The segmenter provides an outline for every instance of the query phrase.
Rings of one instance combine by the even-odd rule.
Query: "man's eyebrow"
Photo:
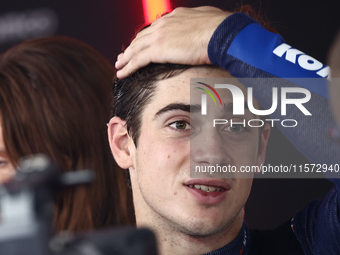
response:
[[[158,111],[155,115],[157,117],[162,114],[169,111],[173,111],[178,110],[185,111],[191,113],[195,113],[200,111],[201,110],[201,106],[199,105],[194,105],[178,103],[173,103],[175,104],[170,104],[164,107]]]
[[[169,111],[173,111],[178,110],[185,111],[191,113],[196,113],[201,111],[201,105],[196,104],[196,105],[185,104],[179,103],[174,103],[166,106],[159,110],[155,115],[155,117],[157,117],[162,114]],[[228,112],[232,113],[233,111],[233,103],[229,103],[227,104],[223,104],[223,111],[228,113]],[[246,101],[243,109],[248,110],[248,106]]]

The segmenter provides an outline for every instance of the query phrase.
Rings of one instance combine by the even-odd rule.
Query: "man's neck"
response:
[[[232,242],[237,236],[242,228],[243,220],[243,209],[232,224],[221,232],[207,236],[192,236],[185,233],[174,227],[161,217],[154,217],[150,221],[150,213],[146,216],[138,215],[136,212],[137,227],[146,227],[152,230],[156,235],[159,254],[164,255],[176,254],[181,255],[195,255],[208,253],[218,249]]]
[[[229,229],[223,232],[209,236],[202,237],[192,236],[177,232],[174,232],[170,235],[162,231],[158,231],[157,237],[159,237],[158,242],[160,253],[160,255],[168,255],[172,254],[185,255],[195,255],[208,253],[212,251],[216,250],[228,244],[234,240],[238,234],[241,229],[242,224],[236,229]]]

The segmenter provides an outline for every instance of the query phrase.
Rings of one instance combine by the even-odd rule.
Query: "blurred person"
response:
[[[330,51],[329,52],[328,61],[330,66],[332,70],[332,78],[330,84],[330,92],[332,107],[334,113],[337,121],[337,126],[340,127],[340,99],[339,101],[340,93],[340,31],[335,39]]]
[[[106,124],[109,116],[111,83],[114,75],[114,69],[102,55],[89,46],[79,41],[65,37],[51,37],[26,41],[10,49],[0,56],[0,179],[2,183],[11,179],[20,158],[31,154],[42,153],[47,155],[63,171],[74,171],[82,169],[92,169],[96,174],[96,179],[94,183],[88,186],[71,187],[58,194],[55,200],[54,219],[54,230],[86,231],[101,227],[109,227],[134,223],[134,219],[131,195],[126,185],[125,174],[116,164],[110,152],[106,135]]]
[[[209,204],[209,201],[188,195],[193,193],[190,189],[201,189],[202,196],[209,196],[210,187],[191,187],[192,184],[201,184],[197,180],[187,179],[190,148],[187,144],[189,138],[183,138],[185,130],[195,128],[190,119],[183,111],[189,108],[175,109],[173,121],[157,124],[160,118],[152,117],[152,113],[168,101],[175,100],[169,105],[177,105],[182,100],[188,104],[189,96],[188,90],[189,78],[195,78],[207,75],[212,71],[194,69],[189,75],[189,70],[175,75],[159,75],[155,82],[155,89],[147,103],[141,100],[141,106],[147,105],[138,114],[139,118],[137,122],[129,115],[120,115],[110,121],[109,136],[113,153],[121,167],[129,169],[132,176],[132,188],[134,192],[137,224],[151,226],[159,236],[159,244],[163,254],[171,254],[171,249],[177,249],[176,254],[329,254],[340,254],[339,196],[340,188],[339,179],[331,179],[335,186],[324,198],[310,203],[288,222],[273,230],[265,231],[250,230],[243,222],[243,206],[249,193],[251,184],[229,179],[207,181],[202,186],[212,186],[213,192],[228,192],[227,197],[215,204]],[[122,81],[116,80],[114,94],[115,99],[124,97],[115,91],[121,91],[123,84],[128,85],[150,68],[149,63],[199,65],[214,64],[228,70],[232,76],[239,78],[280,78],[273,84],[260,80],[252,84],[242,84],[258,88],[253,95],[265,109],[271,108],[271,87],[306,87],[312,95],[313,101],[305,104],[313,117],[307,118],[297,109],[287,112],[286,118],[298,119],[299,126],[289,129],[280,128],[290,141],[309,159],[314,163],[339,164],[339,148],[326,138],[325,134],[328,127],[336,123],[331,113],[324,79],[316,87],[311,84],[295,84],[287,78],[327,78],[330,69],[311,57],[286,44],[281,36],[268,32],[253,19],[241,13],[234,14],[211,7],[198,8],[179,8],[157,20],[148,28],[140,32],[125,52],[118,56],[116,66],[119,70],[116,74]],[[218,160],[223,160],[221,152],[225,153],[225,160],[230,159],[235,151],[222,150],[223,146],[215,140],[220,155]],[[205,163],[210,165],[217,160],[217,155],[202,155]],[[144,148],[153,148],[152,158],[156,160],[148,167],[148,156]],[[176,129],[183,134],[175,136],[168,133],[171,128]],[[167,171],[168,179],[162,178],[160,171]],[[336,174],[326,173],[326,177],[340,177]],[[275,112],[271,117],[276,118],[282,115]],[[155,177],[146,179],[151,172]],[[225,207],[221,206],[225,201],[229,201]],[[113,111],[117,113],[117,104]],[[171,91],[176,88],[177,94]]]

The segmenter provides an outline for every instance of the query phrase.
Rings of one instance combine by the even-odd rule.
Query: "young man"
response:
[[[129,119],[131,115],[119,115],[110,122],[109,137],[113,153],[119,165],[130,170],[138,226],[147,225],[157,233],[162,254],[201,254],[209,252],[218,254],[339,254],[340,225],[338,216],[340,183],[338,179],[334,180],[335,188],[323,200],[309,204],[304,211],[298,213],[292,221],[293,232],[287,224],[267,233],[252,232],[243,223],[243,207],[250,190],[251,180],[232,178],[206,181],[197,185],[211,186],[214,191],[218,188],[226,196],[212,203],[196,195],[191,185],[199,180],[190,180],[188,176],[189,163],[185,156],[189,154],[188,139],[188,131],[184,131],[190,122],[189,116],[182,113],[183,109],[157,125],[155,121],[162,119],[156,114],[168,105],[188,104],[189,91],[185,87],[185,83],[189,83],[189,78],[206,77],[218,77],[223,74],[212,71],[193,68],[169,79],[158,81],[156,88],[144,110],[139,112],[141,122],[138,136],[133,137],[134,131],[129,129]],[[210,6],[193,9],[180,9],[160,19],[149,28],[141,32],[124,54],[118,57],[117,68],[123,68],[117,75],[122,78],[150,62],[190,64],[216,64],[228,70],[234,77],[327,77],[328,69],[316,60],[286,45],[281,37],[267,32],[253,20],[242,14],[231,15]],[[282,129],[287,136],[307,157],[315,162],[332,164],[339,163],[339,152],[337,147],[320,135],[325,132],[325,126],[335,125],[325,95],[325,86],[308,87],[318,104],[306,104],[307,109],[311,111],[313,118],[309,119],[294,110],[287,114],[303,123],[293,129]],[[217,148],[215,152],[210,154],[199,153],[195,159],[209,165],[218,162],[238,164],[240,152],[245,152],[241,159],[250,164],[257,165],[264,161],[265,146],[270,130],[265,128],[261,135],[261,146],[256,151],[255,133],[246,135],[248,146],[234,146],[234,150],[223,147],[219,136],[213,137],[214,146],[207,144],[208,149]],[[271,85],[259,81],[256,85],[259,89],[255,96],[266,110],[270,108],[268,90]],[[280,79],[274,86],[281,88],[292,86],[291,81]],[[121,93],[115,92],[116,108]],[[178,24],[181,24],[181,32],[177,34]],[[193,161],[197,152],[191,151]],[[137,105],[131,105],[127,109],[134,109]],[[271,118],[279,116],[275,112]]]
[[[238,166],[245,165],[259,165],[264,163],[266,146],[270,131],[269,123],[262,129],[254,128],[247,130],[243,127],[234,129],[227,125],[218,129],[211,128],[207,131],[198,132],[198,128],[206,130],[209,122],[204,125],[193,125],[191,120],[200,114],[198,103],[190,99],[190,77],[202,78],[231,77],[228,72],[220,68],[204,66],[172,70],[173,66],[152,65],[124,80],[117,80],[114,89],[114,117],[109,123],[109,137],[111,148],[117,162],[122,168],[129,169],[131,178],[137,225],[149,227],[154,230],[158,237],[161,254],[200,254],[210,252],[228,244],[240,234],[234,248],[225,248],[226,252],[250,247],[245,245],[250,232],[243,222],[243,207],[249,195],[252,182],[252,178],[202,179],[190,179],[190,165],[225,165],[230,164]],[[225,90],[219,93],[223,100],[223,106],[211,108],[219,117],[229,115],[228,120],[233,118],[226,108],[232,101],[231,93]],[[190,147],[190,140],[195,142],[197,137],[199,146]],[[247,109],[243,118],[251,119],[252,115]],[[178,71],[168,78],[161,79],[170,72]],[[204,144],[199,140],[204,138]],[[244,90],[244,86],[238,85]]]

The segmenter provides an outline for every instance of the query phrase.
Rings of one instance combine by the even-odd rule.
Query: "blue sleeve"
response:
[[[216,30],[210,40],[208,48],[208,54],[211,62],[229,71],[231,75],[237,77],[241,83],[247,87],[250,80],[245,78],[257,78],[254,85],[254,79],[251,79],[254,96],[265,109],[270,109],[272,102],[272,87],[278,87],[278,91],[283,87],[306,87],[311,93],[311,100],[304,105],[313,116],[306,116],[296,107],[288,112],[284,119],[293,119],[298,121],[298,125],[293,128],[284,128],[280,125],[277,125],[283,133],[304,156],[314,163],[336,164],[340,162],[340,151],[338,146],[328,139],[326,135],[330,127],[334,127],[336,124],[330,108],[327,91],[327,79],[329,72],[329,67],[325,66],[318,61],[295,49],[286,44],[281,36],[267,31],[254,20],[243,13],[235,13],[222,22]],[[281,115],[281,103],[271,117],[274,119],[283,119]]]
[[[326,135],[329,128],[336,125],[330,109],[327,91],[327,79],[331,70],[315,59],[296,49],[286,44],[280,35],[269,32],[248,16],[242,13],[235,13],[222,22],[216,30],[209,42],[208,51],[209,58],[212,64],[217,65],[229,71],[231,75],[239,79],[241,83],[247,87],[251,85],[254,91],[254,96],[265,109],[269,109],[271,105],[271,95],[272,87],[305,87],[311,92],[312,99],[304,105],[311,112],[312,116],[306,116],[298,109],[288,111],[285,118],[298,120],[298,125],[293,128],[284,128],[278,125],[280,129],[295,147],[313,163],[340,164],[340,152],[339,147],[328,139]],[[326,197],[322,200],[310,203],[304,210],[298,213],[294,219],[294,231],[306,254],[340,254],[340,198],[340,179],[333,179],[334,187]],[[279,109],[270,116],[274,119],[282,119]],[[247,78],[258,78],[249,83]],[[328,178],[334,177],[329,174]]]
[[[317,83],[309,84],[303,83],[299,85],[328,99],[327,88],[327,83],[325,78],[329,77],[330,68],[317,60],[294,48],[285,43],[283,38],[279,35],[268,31],[250,17],[243,13],[235,13],[223,21],[215,31],[209,43],[208,50],[209,60],[214,64],[226,69],[234,76],[238,78],[269,78],[278,77],[283,78],[289,81],[292,78],[318,78]],[[295,83],[300,81],[297,79],[292,79]]]

